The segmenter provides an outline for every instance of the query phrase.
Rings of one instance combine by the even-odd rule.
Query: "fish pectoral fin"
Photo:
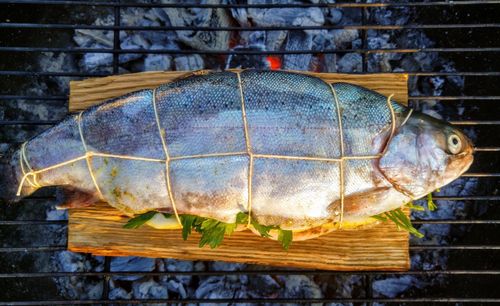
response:
[[[344,208],[343,215],[360,215],[366,212],[366,217],[370,217],[370,211],[374,209],[374,204],[379,203],[383,203],[386,201],[387,197],[391,190],[391,187],[378,187],[380,188],[375,188],[368,191],[358,193],[350,195],[344,198]],[[333,215],[340,215],[341,209],[341,204],[340,200],[336,200],[329,205],[328,208],[329,213]]]
[[[56,208],[61,210],[63,209],[76,208],[87,207],[92,205],[100,201],[98,197],[90,193],[74,187],[70,186],[63,186],[62,189],[62,195],[57,196],[62,198],[61,204],[57,205]]]

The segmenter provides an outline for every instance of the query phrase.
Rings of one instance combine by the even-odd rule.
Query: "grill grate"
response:
[[[500,46],[455,46],[419,48],[370,48],[368,42],[368,31],[395,31],[418,30],[447,31],[462,29],[477,31],[487,29],[500,35],[500,23],[488,20],[487,16],[473,24],[459,22],[424,24],[417,22],[401,25],[370,24],[370,10],[378,8],[389,9],[407,7],[422,10],[435,9],[464,11],[483,7],[500,13],[500,1],[434,1],[422,2],[360,3],[242,4],[137,3],[130,1],[0,1],[0,55],[22,54],[27,58],[34,58],[42,52],[49,52],[80,55],[87,53],[104,53],[113,55],[111,72],[59,71],[42,71],[6,68],[0,59],[0,76],[9,78],[44,79],[52,77],[77,78],[103,76],[119,73],[120,54],[200,54],[206,56],[248,55],[329,54],[359,53],[362,57],[362,73],[367,72],[369,56],[379,54],[437,53],[441,56],[466,57],[476,54],[471,67],[488,67],[480,60],[500,55]],[[500,278],[500,264],[485,261],[498,259],[500,247],[498,238],[500,219],[497,212],[472,219],[414,219],[416,225],[434,224],[461,227],[478,227],[484,230],[479,235],[477,230],[466,237],[457,237],[449,244],[421,243],[417,240],[411,240],[410,251],[412,256],[433,251],[454,252],[459,259],[444,270],[413,269],[407,272],[361,271],[356,272],[266,269],[235,271],[110,272],[111,257],[104,257],[103,272],[19,272],[15,269],[9,273],[0,267],[0,282],[5,285],[10,281],[19,282],[20,286],[35,285],[45,278],[89,277],[103,280],[103,291],[100,299],[93,300],[63,299],[59,296],[30,297],[28,288],[26,297],[22,299],[15,295],[0,294],[0,305],[79,304],[85,303],[106,304],[127,304],[162,303],[173,300],[150,299],[111,300],[107,298],[110,290],[110,279],[116,276],[190,276],[203,277],[212,276],[307,275],[312,277],[342,275],[356,275],[364,277],[364,293],[347,298],[328,297],[323,299],[294,298],[258,299],[183,299],[174,301],[182,303],[265,303],[269,302],[284,303],[473,303],[500,302],[500,295],[492,290]],[[334,30],[338,29],[359,30],[362,41],[361,47],[348,49],[259,51],[253,50],[221,50],[215,51],[160,49],[151,50],[137,49],[121,49],[120,44],[120,31],[165,31],[196,30],[219,31],[263,31]],[[361,14],[361,24],[336,26],[332,25],[316,26],[273,26],[245,28],[233,26],[228,27],[124,26],[121,20],[122,11],[128,8],[150,8],[154,7],[171,8],[304,8],[315,7],[359,10]],[[476,149],[478,158],[483,164],[474,168],[463,177],[485,180],[492,186],[485,194],[474,194],[447,196],[433,196],[436,201],[462,201],[471,206],[485,205],[496,206],[500,198],[498,192],[500,172],[496,152],[500,152],[500,141],[498,137],[500,119],[497,115],[492,119],[459,118],[451,123],[468,128],[477,129],[486,128],[487,140],[479,143]],[[43,46],[29,46],[10,46],[3,37],[25,30],[41,30],[48,31],[103,30],[113,31],[113,46],[108,48],[51,47],[49,41]],[[46,11],[62,7],[70,11],[77,11],[82,8],[95,7],[105,9],[114,17],[112,25],[87,25],[72,21],[70,25],[40,21],[32,22],[9,22],[9,13],[20,8],[39,8]],[[382,276],[402,276],[449,277],[452,281],[462,277],[465,285],[452,286],[448,289],[438,287],[435,291],[419,290],[411,294],[389,298],[375,296],[372,289],[373,282]],[[410,95],[410,103],[424,103],[428,101],[444,101],[472,103],[480,110],[484,101],[500,102],[500,91],[478,89],[461,95],[432,95],[428,96]],[[423,71],[395,72],[409,74],[411,79],[438,77],[491,78],[500,77],[498,61],[482,71],[459,71],[455,72]],[[11,246],[2,243],[0,250],[0,260],[15,253],[31,255],[30,259],[35,261],[38,253],[63,251],[67,248],[65,244],[38,246],[36,241],[21,241],[21,245]],[[63,93],[40,96],[27,94],[13,87],[10,91],[0,92],[0,102],[26,100],[48,105],[67,105],[67,96]],[[39,130],[38,126],[45,128],[55,124],[58,120],[18,119],[4,119],[0,118],[0,127],[24,130]],[[0,221],[0,234],[10,227],[35,226],[65,229],[67,221],[19,220],[6,218]],[[45,201],[54,202],[55,198],[51,193],[28,197],[22,205],[31,207]],[[17,145],[25,139],[1,139],[4,144]],[[459,258],[469,258],[471,262],[466,263]],[[492,39],[493,43],[499,43],[498,38]]]

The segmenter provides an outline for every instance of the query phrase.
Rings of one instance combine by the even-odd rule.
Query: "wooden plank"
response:
[[[400,271],[409,269],[408,248],[408,233],[397,231],[394,224],[388,223],[364,230],[338,231],[310,240],[293,242],[289,250],[285,251],[277,242],[257,236],[249,231],[235,232],[232,236],[224,238],[223,244],[215,249],[198,247],[199,235],[195,233],[186,242],[181,239],[181,230],[158,230],[145,226],[138,229],[124,229],[127,218],[122,216],[114,209],[105,204],[87,208],[70,210],[68,246],[71,251],[89,253],[106,256],[129,256],[162,257],[192,260],[214,260],[329,270],[387,270]]]
[[[234,233],[232,236],[225,238],[222,246],[213,250],[207,247],[198,248],[199,235],[195,233],[187,242],[182,240],[180,230],[156,230],[146,226],[139,229],[129,230],[121,228],[127,219],[117,211],[104,203],[92,207],[70,210],[69,221],[68,247],[71,251],[92,253],[97,255],[163,257],[191,260],[215,260],[329,270],[381,270],[404,271],[409,269],[409,250],[408,233],[397,230],[391,223],[377,225],[368,229],[334,232],[315,239],[293,243],[288,251],[283,250],[278,243],[258,236],[248,231]],[[146,88],[152,88],[186,74],[186,72],[145,72],[79,81],[72,81],[70,85],[70,111],[82,110],[106,100],[134,91]],[[361,85],[386,95],[394,94],[394,99],[401,103],[407,104],[407,75],[399,74],[366,74],[362,75],[309,73],[320,77],[328,82],[347,82]]]
[[[117,75],[100,78],[93,78],[80,81],[70,81],[69,111],[79,111],[101,102],[124,94],[143,89],[156,87],[172,80],[188,74],[188,72],[144,72],[131,74]],[[393,99],[401,103],[406,104],[408,99],[407,90],[407,85],[408,75],[404,74],[343,74],[300,72],[320,77],[328,82],[347,82],[363,86],[369,88],[387,96],[394,94]]]

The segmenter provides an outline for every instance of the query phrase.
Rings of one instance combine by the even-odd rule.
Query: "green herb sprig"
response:
[[[405,230],[419,238],[422,238],[424,235],[420,232],[413,226],[409,217],[399,208],[398,209],[381,214],[371,217],[381,221],[385,222],[389,220],[393,222],[397,225],[398,229]],[[437,209],[437,206],[433,200],[431,192],[427,196],[427,208],[429,211],[433,211]],[[405,205],[412,210],[421,211],[425,211],[425,207],[420,205],[416,205],[412,202],[410,202]]]
[[[123,227],[127,229],[135,229],[140,227],[155,216],[157,212],[155,211],[150,211],[143,214],[138,215],[135,217],[128,220],[128,221]]]
[[[248,214],[241,212],[237,214],[235,223],[225,223],[214,219],[185,214],[179,216],[182,224],[182,237],[185,241],[190,236],[193,230],[201,234],[199,245],[201,247],[208,245],[213,249],[220,245],[226,235],[231,235],[235,230],[239,224],[248,224]],[[277,226],[265,226],[258,223],[254,220],[251,221],[252,226],[259,232],[262,237],[270,238],[271,237],[269,233],[272,230],[278,230],[278,240],[284,249],[288,249],[293,239],[293,234],[291,230],[285,230],[281,229]],[[155,211],[151,211],[136,216],[128,221],[123,227],[129,229],[135,229],[140,227],[153,218],[159,212]],[[167,218],[172,217],[172,214],[162,214]]]
[[[412,234],[420,238],[422,238],[424,235],[415,228],[413,226],[408,216],[399,208],[397,209],[374,216],[372,217],[380,221],[385,222],[389,220],[395,223],[398,229],[407,231]]]
[[[433,200],[432,195],[430,192],[427,196],[427,206],[430,211],[433,211],[437,209],[437,206]]]
[[[187,239],[193,230],[201,234],[199,245],[201,247],[208,245],[212,248],[216,248],[221,244],[223,240],[225,235],[231,235],[237,227],[237,223],[226,223],[213,219],[207,218],[191,215],[180,215],[182,226],[182,236],[184,240],[188,240]]]
[[[272,230],[278,230],[278,235],[277,239],[285,250],[288,250],[289,246],[290,246],[293,239],[293,232],[290,230],[284,230],[277,226],[265,226],[258,223],[253,219],[250,222],[253,227],[259,232],[262,237],[269,238],[271,237],[269,233]],[[248,223],[248,214],[240,212],[237,216],[242,224]]]

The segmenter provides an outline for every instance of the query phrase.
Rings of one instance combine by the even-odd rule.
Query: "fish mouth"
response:
[[[460,177],[466,172],[468,171],[474,160],[474,153],[475,151],[473,146],[469,144],[466,149],[462,152],[451,157],[446,169],[446,173],[448,173],[440,185],[445,185],[456,179]]]
[[[471,147],[465,152],[463,152],[459,154],[464,154],[460,158],[463,164],[462,170],[460,171],[459,176],[463,175],[470,167],[473,163],[474,159],[474,153],[475,151],[473,147]]]
[[[460,172],[459,171],[459,176],[463,175],[470,167],[472,164],[474,160],[475,147],[474,147],[472,142],[467,136],[463,135],[462,135],[465,140],[467,144],[467,146],[465,150],[457,155],[456,154],[457,159],[461,161],[462,165],[462,168]]]

